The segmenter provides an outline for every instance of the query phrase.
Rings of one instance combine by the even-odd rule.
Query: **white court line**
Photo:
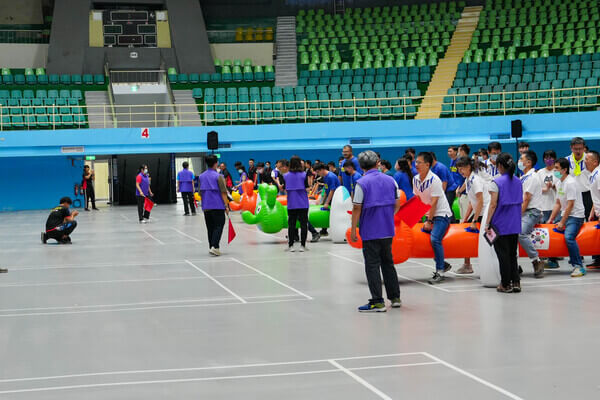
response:
[[[126,221],[131,222],[131,220],[127,215],[123,214],[119,214],[121,218],[125,220]]]
[[[247,303],[247,301],[241,297],[221,283],[216,279],[200,268],[190,261],[189,260],[185,260],[186,263],[200,272],[230,294],[237,299],[242,303]]]
[[[426,352],[423,352],[422,354],[435,361],[449,368],[490,388],[514,400],[524,400],[515,394],[508,391],[481,378],[458,367]]]
[[[185,264],[185,260],[160,261],[152,262],[153,261],[122,263],[121,262],[115,263],[100,263],[83,265],[81,264],[74,264],[66,265],[62,264],[56,265],[50,265],[42,267],[38,266],[17,266],[19,265],[6,266],[7,268],[11,268],[15,271],[24,270],[34,270],[57,269],[82,268],[83,269],[92,268],[115,267],[147,266],[164,265]],[[224,262],[229,260],[216,258],[201,259],[192,259],[192,261],[201,262]]]
[[[140,230],[143,232],[151,238],[158,242],[159,244],[164,245],[165,245],[165,243],[161,241],[152,235],[144,229]]]
[[[387,395],[350,370],[344,367],[335,361],[333,360],[328,360],[329,363],[338,369],[342,372],[349,376],[382,399],[387,400],[392,400],[392,398]]]
[[[479,280],[479,277],[469,276],[471,275],[459,274],[451,271],[446,273],[454,276],[473,280]],[[405,262],[416,264],[431,269],[436,270],[435,266],[426,264],[422,262],[420,262],[414,259],[410,259]]]
[[[170,281],[187,280],[208,279],[204,276],[183,276],[185,277],[162,278],[134,279],[110,280],[83,281],[61,282],[50,282],[28,283],[16,283],[0,284],[0,288],[21,287],[55,286],[57,286],[87,284],[96,284],[119,283],[129,283],[148,282],[161,281],[159,282]],[[213,276],[216,278],[232,278],[243,277],[260,276],[257,274],[234,274],[230,275]]]
[[[313,300],[314,299],[310,296],[284,283],[275,278],[270,275],[263,272],[239,260],[235,258],[231,257],[231,260],[235,261],[241,265],[246,267],[271,280],[288,289],[304,297],[309,300]]]
[[[522,285],[523,288],[531,289],[560,287],[573,286],[596,285],[600,284],[600,282],[596,281],[590,282],[582,281],[577,282],[569,283],[550,284],[552,283],[544,284],[539,284],[531,285],[533,284]],[[474,289],[464,289],[450,290],[450,292],[458,293],[467,292],[488,291],[494,288],[478,288]],[[578,279],[577,277],[572,279]]]
[[[75,385],[33,388],[29,389],[21,389],[0,391],[0,394],[9,394],[53,391],[107,387],[132,386],[160,384],[217,381],[221,381],[241,379],[251,379],[293,376],[312,375],[330,373],[346,373],[365,386],[377,394],[381,393],[384,397],[380,397],[387,400],[391,398],[384,394],[364,380],[353,373],[352,371],[356,371],[378,369],[384,369],[433,365],[440,365],[438,362],[390,365],[369,367],[358,367],[346,369],[332,360],[327,360],[337,368],[333,369],[327,369],[281,373],[256,374],[224,376],[197,378],[189,378],[135,381]],[[1,383],[6,381],[0,381]]]
[[[3,314],[5,315],[0,315],[0,318],[35,316],[66,315],[76,314],[97,313],[132,311],[142,311],[164,309],[189,308],[208,307],[240,305],[244,305],[244,303],[234,302],[229,302],[227,303],[192,304],[178,305],[158,306],[115,309],[95,310],[71,311],[63,311],[40,313]],[[295,299],[282,299],[259,301],[246,302],[245,304],[262,304],[277,303],[301,301],[305,301],[306,300],[297,298]],[[223,300],[229,300],[233,301],[237,299],[227,298]]]
[[[311,360],[291,361],[280,362],[264,363],[239,364],[219,366],[164,369],[130,370],[114,371],[94,373],[86,373],[38,377],[6,379],[0,380],[0,384],[7,383],[29,381],[54,380],[72,378],[126,375],[160,373],[185,372],[190,372],[212,370],[219,370],[245,368],[251,368],[280,366],[299,365],[323,363],[328,362],[328,359],[315,359]],[[378,355],[335,358],[332,360],[341,361],[345,361],[369,359],[421,355],[425,354],[421,352],[408,352],[406,353],[394,353]]]
[[[198,243],[203,243],[202,241],[181,231],[175,228],[171,228],[171,229],[180,234],[184,236],[197,242]]]
[[[423,285],[430,288],[439,290],[445,292],[450,292],[450,291],[444,288],[434,285],[432,285],[407,277],[403,275],[397,274],[400,278]],[[334,253],[328,252],[329,255],[360,265],[364,266],[364,263],[360,262],[357,261]]]
[[[254,229],[244,226],[239,226],[239,228],[254,233],[258,233],[263,235],[267,237],[273,237],[278,238],[283,240],[287,240],[287,238],[285,237],[285,233],[282,237],[282,235],[277,233],[273,234],[269,234],[264,232],[259,229],[258,228]]]

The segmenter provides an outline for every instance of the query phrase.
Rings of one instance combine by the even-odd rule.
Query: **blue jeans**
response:
[[[575,239],[578,234],[581,227],[584,222],[584,218],[568,217],[566,223],[566,227],[564,232],[565,240],[569,253],[569,263],[573,266],[581,266],[583,262],[579,249],[578,245]]]
[[[436,270],[444,270],[444,250],[442,245],[442,241],[448,229],[450,221],[450,217],[434,217],[430,240],[434,253],[434,257],[436,265]]]
[[[542,224],[546,224],[546,223],[551,215],[552,214],[552,210],[548,210],[550,211],[542,211]],[[552,222],[557,223],[561,218],[561,214],[560,213],[554,218],[556,219]]]
[[[530,259],[534,260],[538,257],[538,253],[534,246],[532,241],[530,235],[533,230],[535,225],[539,222],[542,217],[542,212],[537,209],[529,209],[524,212],[522,216],[521,227],[521,234],[519,234],[519,242],[527,254]]]

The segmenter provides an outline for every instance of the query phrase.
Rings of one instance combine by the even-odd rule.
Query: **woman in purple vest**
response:
[[[301,159],[297,156],[293,156],[290,160],[289,167],[289,171],[283,175],[285,184],[285,188],[287,192],[288,224],[288,250],[293,252],[296,251],[294,244],[297,233],[296,225],[296,221],[300,220],[300,227],[301,233],[300,238],[301,246],[298,250],[302,252],[306,251],[306,243],[308,227],[308,213],[309,205],[307,189],[306,174],[303,169]]]
[[[499,263],[501,278],[501,283],[497,288],[497,292],[510,293],[521,293],[520,279],[517,255],[518,245],[518,236],[521,232],[521,208],[523,200],[522,184],[519,178],[514,176],[516,165],[509,153],[502,153],[497,157],[495,166],[500,176],[493,180],[489,185],[490,203],[486,225],[489,234],[493,226],[497,232],[498,236],[494,244]]]
[[[217,172],[217,157],[213,155],[208,155],[205,160],[208,169],[199,176],[199,189],[202,200],[201,204],[203,210],[208,233],[209,247],[209,253],[214,256],[220,256],[220,241],[225,223],[225,213],[229,214],[229,209],[226,184],[223,176]]]
[[[392,253],[392,241],[395,234],[394,215],[400,207],[398,188],[393,178],[378,171],[377,167],[379,158],[373,151],[368,150],[359,154],[358,159],[362,170],[366,171],[362,178],[358,180],[354,191],[352,217],[351,236],[353,242],[357,240],[357,227],[360,222],[360,233],[363,244],[363,253],[368,284],[371,294],[371,298],[368,303],[358,308],[358,312],[385,312],[386,308],[382,294],[381,273],[383,275],[387,296],[393,308],[401,307],[399,282],[395,268]]]
[[[141,165],[139,168],[139,172],[136,178],[136,193],[138,210],[138,214],[140,223],[147,223],[150,216],[150,212],[145,210],[144,206],[146,197],[154,197],[150,187],[150,183],[148,175],[148,169],[147,165]]]

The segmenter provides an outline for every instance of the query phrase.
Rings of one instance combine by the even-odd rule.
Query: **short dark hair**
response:
[[[84,165],[84,169],[88,169],[91,167],[88,165]]]
[[[430,168],[433,162],[432,153],[428,152],[422,152],[417,155],[417,159],[419,157],[421,157],[425,163],[429,164]]]
[[[392,168],[391,162],[387,160],[380,160],[380,162],[386,169],[391,170]]]
[[[502,147],[500,143],[496,141],[495,141],[488,143],[488,152],[490,152],[493,150],[497,150],[502,151]]]
[[[459,168],[470,166],[472,171],[473,171],[477,168],[475,166],[477,161],[471,158],[467,157],[461,157],[457,159],[455,166]]]
[[[590,150],[586,153],[592,155],[595,159],[596,161],[600,162],[600,155],[597,151],[593,150]]]
[[[70,197],[66,196],[61,198],[59,204],[63,204],[65,203],[71,205],[72,205],[72,199]]]
[[[234,165],[236,168],[243,165],[240,161],[236,161],[234,164]]]
[[[488,154],[488,150],[484,148],[480,148],[478,152],[479,154],[483,156],[483,155],[487,156]]]
[[[256,161],[252,158],[251,158],[248,160],[253,162]]]
[[[187,169],[189,166],[189,164],[186,160],[182,165],[184,169]]]
[[[218,158],[214,155],[209,155],[205,157],[205,162],[208,168],[212,168],[218,161]]]
[[[579,137],[575,137],[571,139],[570,146],[572,146],[576,145],[581,144],[585,146],[586,144],[585,140],[583,138]]]
[[[463,151],[465,154],[469,154],[470,152],[470,146],[466,144],[463,144],[459,146],[459,150]]]
[[[555,160],[557,159],[557,155],[555,151],[553,150],[545,150],[543,154],[543,159],[551,158]]]
[[[264,162],[258,162],[257,164],[257,168],[263,167],[265,166]]]
[[[278,161],[281,163],[281,166],[288,167],[290,164],[288,160],[287,159],[283,159]]]
[[[354,169],[355,168],[353,162],[350,160],[346,160],[343,164],[342,166],[345,168],[350,167]]]
[[[519,148],[525,148],[525,147],[529,148],[530,146],[527,142],[523,141],[524,142],[519,142]]]
[[[538,160],[537,156],[535,152],[531,150],[529,150],[525,152],[524,151],[523,155],[532,162],[532,167],[535,168],[535,164],[536,166]]]
[[[292,156],[289,162],[290,171],[293,172],[303,172],[303,167],[302,169],[301,161],[302,161],[299,156]]]
[[[433,160],[436,161],[437,161],[437,158],[435,152],[428,152],[430,153]]]
[[[453,151],[458,152],[459,147],[454,145],[452,145],[448,147],[448,149],[452,149]]]
[[[409,153],[413,155],[416,155],[416,151],[415,148],[410,147],[405,150],[405,154]]]
[[[566,169],[566,173],[569,174],[570,170],[570,161],[565,158],[560,158],[554,163],[559,165],[561,169]]]
[[[348,144],[344,146],[343,149],[349,149],[352,153],[353,149],[352,146]]]
[[[139,172],[143,172],[144,170],[147,166],[146,164],[142,164],[142,166],[141,164],[138,170]]]
[[[332,166],[337,167],[337,164],[334,162],[333,161],[329,161],[327,164],[328,166]]]
[[[317,171],[324,169],[328,169],[328,168],[325,164],[321,163],[317,163],[313,168],[316,172]]]

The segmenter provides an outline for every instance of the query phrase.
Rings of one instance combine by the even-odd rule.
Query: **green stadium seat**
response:
[[[103,74],[98,74],[94,75],[94,83],[97,85],[103,85],[105,82],[105,78]]]
[[[82,83],[82,76],[78,74],[75,74],[71,75],[71,83],[75,85],[81,85]]]
[[[200,79],[199,74],[197,73],[193,73],[189,74],[189,82],[194,84],[199,83]]]
[[[211,77],[209,73],[201,73],[200,76],[200,82],[205,84],[210,82]]]
[[[82,81],[84,85],[91,85],[94,83],[93,76],[92,74],[84,74],[82,78]]]
[[[64,85],[70,85],[71,83],[71,75],[69,74],[64,74],[60,75],[60,83]]]

